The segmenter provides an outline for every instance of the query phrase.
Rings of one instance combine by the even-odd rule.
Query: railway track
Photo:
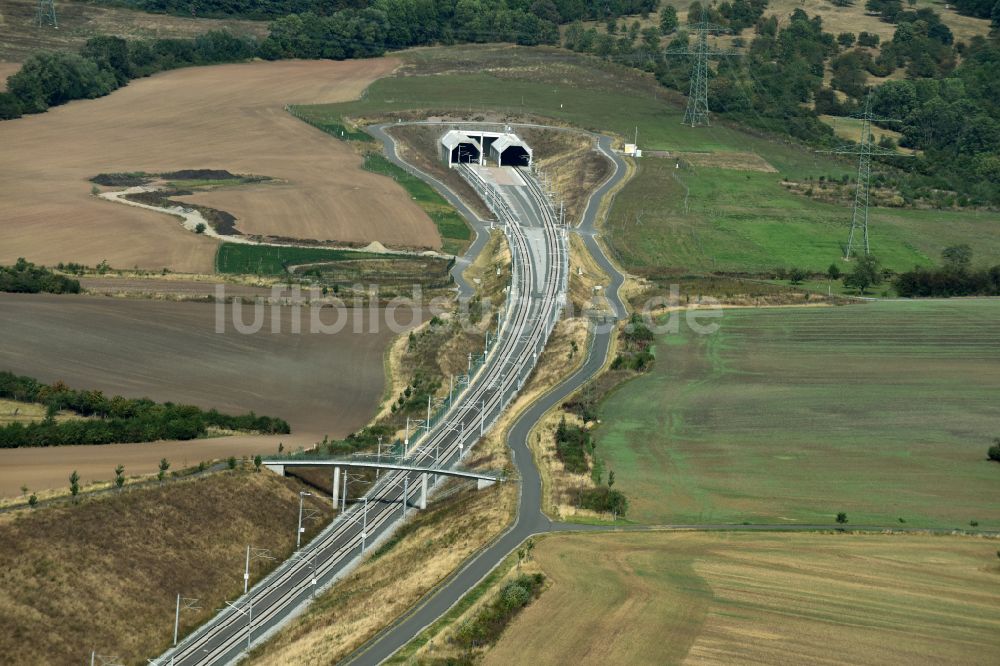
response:
[[[530,374],[565,302],[568,267],[565,232],[558,228],[550,203],[528,169],[515,170],[525,185],[516,189],[491,185],[473,169],[463,165],[462,175],[485,196],[498,221],[502,223],[512,250],[512,278],[503,314],[500,336],[486,352],[485,363],[439,422],[414,444],[408,459],[416,464],[448,467],[457,464],[479,439],[483,422],[494,424]],[[388,536],[403,521],[410,499],[419,492],[419,473],[399,472],[385,473],[353,506],[262,581],[173,648],[159,657],[154,663],[190,666],[231,663],[303,610],[316,593],[353,569],[373,542]]]

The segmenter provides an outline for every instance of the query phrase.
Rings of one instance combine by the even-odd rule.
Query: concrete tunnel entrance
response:
[[[500,154],[499,161],[499,166],[526,166],[530,165],[530,156],[527,150],[520,146],[511,146],[506,149]]]
[[[474,143],[462,142],[455,146],[451,151],[451,163],[457,164],[460,163],[480,163],[480,150]]]
[[[501,132],[483,130],[451,129],[440,138],[441,158],[450,165],[461,164],[472,164],[521,167],[531,166],[533,156],[532,149],[521,138],[509,131]]]

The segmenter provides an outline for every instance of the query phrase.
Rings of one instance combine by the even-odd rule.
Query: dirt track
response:
[[[69,260],[96,266],[104,258],[114,267],[170,268],[188,272],[212,272],[216,241],[184,231],[176,220],[162,214],[117,205],[92,197],[87,178],[102,172],[143,170],[153,172],[191,168],[216,168],[270,176],[283,182],[197,195],[197,201],[235,213],[242,232],[365,243],[376,240],[388,245],[438,248],[440,242],[435,227],[404,190],[389,179],[360,170],[360,158],[345,145],[285,113],[284,104],[355,99],[372,80],[391,71],[399,62],[387,58],[359,61],[283,61],[186,68],[139,80],[105,98],[72,102],[39,115],[0,123],[0,209],[0,263],[10,263],[22,256],[46,265]]]
[[[120,464],[125,465],[127,476],[151,474],[157,472],[159,459],[164,458],[170,461],[172,471],[194,466],[200,462],[234,456],[275,454],[280,441],[289,451],[299,446],[312,446],[314,438],[294,434],[282,436],[237,436],[188,441],[162,441],[149,443],[73,446],[64,447],[5,449],[0,450],[0,497],[15,497],[21,494],[20,487],[25,484],[33,491],[68,487],[68,477],[74,469],[80,474],[82,486],[97,481],[111,481],[114,477],[114,468]]]
[[[160,296],[178,298],[194,298],[214,296],[217,282],[171,279],[142,278],[98,277],[88,276],[77,278],[83,288],[92,293],[111,295],[138,295],[151,297]],[[266,298],[271,295],[272,288],[219,282],[224,285],[226,297],[237,296],[250,299],[257,297]]]

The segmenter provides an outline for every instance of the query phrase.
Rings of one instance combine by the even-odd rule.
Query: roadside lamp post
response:
[[[296,547],[297,551],[301,545],[301,536],[304,530],[302,526],[303,510],[304,496],[312,496],[312,493],[305,491],[300,491],[299,495],[300,497],[300,503],[298,515],[298,523]]]

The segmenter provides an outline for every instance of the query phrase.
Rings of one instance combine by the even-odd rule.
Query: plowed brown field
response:
[[[303,307],[302,334],[290,333],[291,308],[281,308],[281,333],[270,333],[271,311],[265,312],[263,331],[249,336],[235,332],[229,309],[225,334],[215,333],[215,304],[82,296],[0,294],[0,369],[33,376],[44,382],[62,380],[72,387],[100,389],[107,393],[192,404],[233,414],[249,411],[285,418],[293,429],[292,437],[208,439],[181,443],[166,456],[177,464],[230,455],[275,450],[279,439],[288,447],[311,444],[326,435],[341,437],[363,425],[377,409],[384,387],[383,353],[394,336],[383,324],[377,333],[352,332],[353,324],[332,335],[309,333],[309,311]],[[33,489],[62,485],[74,465],[79,465],[84,480],[109,479],[125,448],[136,448],[146,456],[142,459],[129,455],[126,464],[130,474],[148,471],[164,455],[147,444],[134,444],[117,451],[109,447],[87,447],[89,454],[81,458],[77,447],[0,451],[0,489],[6,496],[26,482]],[[52,473],[39,476],[47,460]],[[253,314],[244,311],[243,321],[250,322]],[[84,458],[92,463],[84,473]]]
[[[0,263],[9,263],[21,256],[46,265],[68,260],[95,265],[105,258],[114,267],[170,268],[179,271],[212,272],[216,241],[184,231],[177,221],[165,215],[103,201],[91,196],[88,178],[102,172],[133,171],[158,172],[190,168],[215,168],[270,176],[282,182],[197,196],[200,202],[234,212],[240,231],[361,243],[377,240],[389,246],[439,247],[440,239],[432,222],[399,185],[384,177],[360,170],[361,159],[347,146],[285,113],[283,104],[340,101],[356,98],[371,81],[391,71],[399,62],[392,58],[345,62],[313,61],[261,62],[181,69],[132,82],[129,86],[98,100],[75,101],[42,114],[0,123],[0,209]]]

